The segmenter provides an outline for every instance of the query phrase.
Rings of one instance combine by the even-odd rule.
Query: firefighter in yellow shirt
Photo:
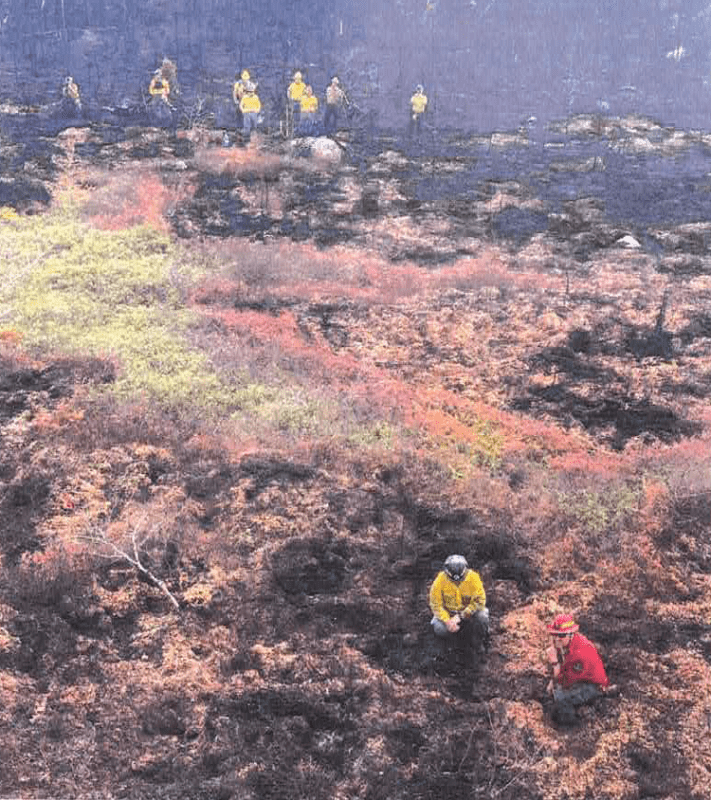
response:
[[[489,612],[486,606],[486,594],[479,574],[470,568],[465,557],[461,555],[451,555],[444,561],[443,570],[438,573],[430,588],[429,603],[433,615],[431,622],[435,635],[443,641],[457,637],[471,647],[487,651],[489,646]]]
[[[300,123],[299,130],[302,135],[310,136],[313,135],[316,127],[316,120],[318,109],[318,99],[314,94],[311,86],[307,85],[300,100]]]
[[[415,92],[410,99],[410,115],[408,131],[411,136],[414,132],[419,135],[421,131],[421,119],[425,112],[427,107],[428,99],[424,93],[424,89],[422,85],[417,85]]]
[[[247,69],[243,69],[240,74],[236,75],[233,87],[233,102],[238,107],[240,102],[246,91],[246,84],[251,81],[251,75]],[[256,86],[256,82],[252,82]]]
[[[252,130],[256,129],[258,124],[261,110],[261,103],[259,98],[256,94],[256,87],[251,81],[247,81],[245,88],[245,93],[240,102],[240,108],[243,120],[243,133],[246,138],[250,137]]]
[[[258,84],[256,80],[252,80],[251,74],[247,69],[243,69],[240,73],[236,74],[233,86],[232,96],[235,107],[236,123],[236,128],[241,128],[243,124],[243,119],[240,107],[240,103],[246,92],[247,83],[252,83],[256,90]]]
[[[159,98],[168,105],[170,105],[170,94],[171,90],[169,81],[164,77],[160,68],[155,70],[149,86],[149,93],[152,98]]]
[[[180,88],[177,75],[177,65],[170,59],[166,57],[163,57],[160,69],[161,75],[168,84],[170,88],[170,93],[174,98],[180,95]]]
[[[303,79],[303,74],[299,71],[295,71],[292,81],[289,85],[287,91],[287,129],[290,136],[299,125],[301,106],[301,101],[306,89],[306,85]]]
[[[63,96],[66,109],[75,113],[80,113],[82,109],[79,87],[71,76],[67,76],[62,87],[62,96]]]

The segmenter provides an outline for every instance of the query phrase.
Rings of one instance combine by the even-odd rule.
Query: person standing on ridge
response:
[[[449,555],[445,561],[443,567],[431,585],[429,593],[429,604],[432,614],[431,625],[436,636],[445,641],[456,637],[473,650],[488,651],[490,635],[489,626],[489,611],[486,605],[486,595],[479,573],[470,568],[465,557],[461,555]]]
[[[245,93],[240,102],[240,109],[242,113],[243,121],[243,133],[246,139],[250,138],[252,130],[256,129],[259,121],[259,117],[261,110],[261,103],[259,98],[256,94],[256,87],[254,83],[247,81],[245,89]]]
[[[547,687],[554,700],[553,718],[561,724],[574,724],[577,718],[576,708],[594,700],[610,685],[601,659],[594,645],[579,632],[579,628],[571,614],[558,614],[547,627],[552,643],[547,652],[553,675]]]
[[[79,88],[72,76],[67,76],[62,86],[62,95],[65,101],[65,104],[75,113],[81,113],[82,107]]]
[[[301,101],[306,89],[306,86],[301,71],[296,71],[293,76],[293,80],[289,85],[287,91],[287,131],[290,136],[298,126],[300,119]]]
[[[419,135],[421,131],[421,119],[427,107],[428,99],[424,93],[424,89],[422,85],[417,85],[416,90],[410,99],[410,116],[408,128],[409,135],[415,134]]]
[[[300,101],[300,123],[299,132],[303,135],[309,136],[313,135],[316,127],[316,118],[318,110],[318,99],[313,93],[312,86],[307,85]]]
[[[241,129],[243,122],[242,113],[240,109],[240,103],[246,92],[247,83],[251,81],[250,73],[247,69],[243,69],[240,73],[235,75],[235,81],[233,85],[232,97],[235,108],[236,120],[236,127]],[[252,83],[256,86],[256,81]]]
[[[170,99],[171,89],[169,81],[164,77],[160,68],[155,70],[149,86],[149,93],[152,99],[155,98],[159,98],[169,106],[171,106]]]
[[[340,108],[347,103],[346,95],[341,87],[338,77],[334,76],[326,90],[326,107],[324,117],[324,129],[326,134],[335,133],[338,122],[338,113]]]
[[[180,94],[180,88],[177,75],[177,65],[170,59],[166,57],[163,57],[160,69],[161,74],[163,78],[167,82],[170,87],[170,91],[173,97],[178,97]]]

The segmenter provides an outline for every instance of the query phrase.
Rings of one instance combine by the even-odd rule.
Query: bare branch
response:
[[[113,556],[125,561],[132,566],[148,579],[148,581],[162,591],[176,610],[180,611],[180,604],[164,581],[158,577],[146,566],[141,562],[139,548],[145,539],[139,540],[139,534],[141,522],[131,530],[131,540],[132,550],[118,546],[115,542],[108,538],[104,530],[100,531],[95,530],[91,533],[75,537],[80,541],[86,542],[96,548],[108,548]]]

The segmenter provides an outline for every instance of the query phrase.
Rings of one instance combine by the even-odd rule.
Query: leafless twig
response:
[[[137,525],[132,528],[130,536],[130,546],[124,547],[118,545],[108,537],[104,531],[98,530],[78,538],[97,547],[107,547],[113,555],[127,562],[148,579],[151,583],[162,591],[176,610],[180,611],[180,604],[163,580],[156,576],[141,560],[140,549],[141,545],[152,531],[150,531],[141,539],[141,526]]]

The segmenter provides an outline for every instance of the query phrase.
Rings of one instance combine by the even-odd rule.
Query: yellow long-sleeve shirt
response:
[[[247,94],[240,100],[240,110],[244,113],[257,112],[261,111],[261,103],[258,96],[254,94]]]
[[[464,580],[457,584],[448,577],[444,571],[440,572],[432,583],[429,594],[429,602],[433,615],[444,622],[448,620],[454,615],[461,612],[466,617],[484,608],[486,603],[485,591],[479,574],[475,571],[470,569],[466,574]]]
[[[289,99],[293,102],[299,102],[304,94],[306,88],[306,84],[302,81],[294,81],[289,85],[287,94]]]
[[[427,96],[421,93],[417,93],[412,96],[410,101],[412,110],[413,113],[419,115],[424,113],[428,102]]]
[[[63,93],[65,97],[67,97],[75,101],[80,101],[80,95],[78,85],[73,81],[65,85]]]

